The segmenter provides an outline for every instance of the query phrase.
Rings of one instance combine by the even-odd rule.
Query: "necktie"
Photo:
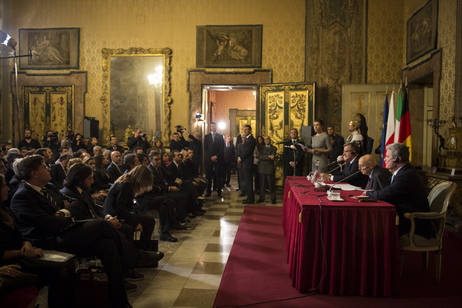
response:
[[[113,146],[113,151],[116,151],[117,149],[117,147],[115,146]]]
[[[215,137],[215,133],[212,133],[212,140],[214,143]]]
[[[46,188],[42,188],[41,191],[41,192],[52,205],[55,210],[58,211],[59,209],[59,208],[56,202],[53,198],[48,192]]]
[[[231,147],[230,146],[228,142],[227,144],[227,148]]]
[[[82,193],[81,193],[84,199],[86,199],[88,203],[88,207],[91,214],[93,218],[97,218],[98,216],[93,206],[94,206],[94,202],[92,197],[88,194],[86,194],[83,190]]]
[[[371,184],[371,178],[369,177],[367,184],[365,189],[368,190],[370,190],[372,185]]]
[[[391,179],[390,184],[393,183],[395,175],[396,174],[393,174]]]

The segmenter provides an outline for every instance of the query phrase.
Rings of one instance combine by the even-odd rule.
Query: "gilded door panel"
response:
[[[43,87],[38,86],[36,87],[24,87],[25,95],[25,101],[24,116],[25,122],[23,127],[32,129],[34,133],[34,137],[41,141],[47,130],[58,132],[58,139],[64,139],[65,133],[69,130],[73,130],[74,95],[74,86],[59,86],[55,87],[51,86]]]
[[[276,161],[276,179],[278,185],[282,185],[283,172],[282,167],[282,161],[283,143],[288,137],[290,128],[296,128],[301,132],[301,127],[312,125],[314,118],[314,98],[315,84],[302,84],[294,83],[292,84],[269,84],[260,86],[260,117],[261,121],[259,129],[262,135],[267,135],[271,138],[273,143],[278,149]]]

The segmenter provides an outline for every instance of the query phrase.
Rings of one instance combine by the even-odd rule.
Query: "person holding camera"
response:
[[[44,139],[44,142],[42,143],[44,148],[50,148],[54,154],[57,150],[58,152],[61,146],[60,142],[58,139],[58,133],[56,132],[51,131],[47,131],[47,133]]]
[[[134,135],[128,138],[127,143],[127,145],[132,153],[134,149],[134,148],[138,147],[142,148],[144,153],[150,148],[150,145],[147,139],[146,133],[145,135],[140,128],[138,128],[134,131]]]
[[[182,135],[185,129],[183,128],[179,125],[177,125],[177,132],[173,133],[172,135],[172,139],[170,142],[170,152],[172,152],[175,150],[179,151],[181,152],[184,148],[188,146],[188,142],[184,139],[183,135]]]

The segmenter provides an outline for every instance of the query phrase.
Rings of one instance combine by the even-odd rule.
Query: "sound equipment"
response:
[[[94,137],[99,138],[99,121],[94,119],[93,117],[86,117],[85,115],[84,122],[84,138],[88,138],[87,139]]]

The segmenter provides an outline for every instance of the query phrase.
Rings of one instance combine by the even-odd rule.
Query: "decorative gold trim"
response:
[[[169,142],[170,134],[170,114],[171,116],[170,104],[172,103],[170,78],[172,50],[169,48],[150,48],[133,47],[126,49],[116,49],[102,48],[102,95],[100,99],[102,110],[102,140],[106,140],[109,142],[111,133],[110,128],[110,77],[110,56],[163,56],[164,66],[163,87],[162,140],[164,144]]]

